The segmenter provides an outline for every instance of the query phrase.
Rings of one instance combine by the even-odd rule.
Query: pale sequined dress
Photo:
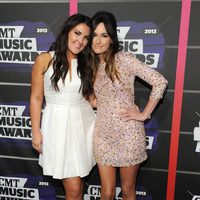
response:
[[[120,108],[124,106],[135,106],[134,99],[135,99],[134,90],[134,81],[136,76],[142,79],[151,85],[152,85],[152,90],[149,98],[155,100],[162,98],[165,89],[168,81],[159,73],[141,62],[128,52],[120,52],[116,54],[115,61],[116,68],[120,74],[120,81],[116,80],[113,84],[106,74],[105,69],[105,65],[100,64],[98,69],[94,86],[94,89],[97,100],[97,112],[93,142],[94,144],[94,155],[97,163],[108,166],[122,167],[135,165],[140,163],[147,159],[145,130],[143,122],[132,120],[125,122],[119,117]]]

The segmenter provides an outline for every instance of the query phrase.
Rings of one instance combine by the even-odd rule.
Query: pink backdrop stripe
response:
[[[70,16],[77,13],[78,11],[78,0],[70,0],[70,2],[69,6],[70,6],[69,10],[69,14]]]
[[[180,25],[179,39],[178,50],[177,64],[176,75],[175,88],[174,101],[172,117],[172,126],[171,135],[170,150],[168,175],[167,190],[167,195],[166,200],[174,200],[175,189],[176,177],[177,164],[178,152],[179,139],[180,129],[181,114],[182,108],[182,102],[183,92],[184,78],[185,70],[186,58],[187,48],[188,36],[189,26],[190,14],[191,0],[182,0],[181,18]]]

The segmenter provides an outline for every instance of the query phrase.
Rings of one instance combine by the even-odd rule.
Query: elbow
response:
[[[164,82],[167,87],[168,84],[168,80],[166,78]]]
[[[43,101],[43,96],[39,96],[31,95],[30,100],[30,106],[33,105],[37,104],[38,105],[42,105]]]
[[[168,82],[165,78],[164,85],[164,89],[165,91],[168,85]]]
[[[168,80],[163,77],[161,81],[160,82],[160,88],[164,91],[166,88],[168,84]]]

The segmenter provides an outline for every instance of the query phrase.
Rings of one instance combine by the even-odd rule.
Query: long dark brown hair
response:
[[[119,53],[119,43],[117,35],[117,24],[115,16],[111,13],[106,11],[98,11],[92,18],[92,36],[97,26],[101,23],[103,23],[108,34],[112,41],[109,48],[105,54],[104,57],[106,65],[105,69],[106,73],[113,83],[116,77],[119,81],[119,74],[115,66],[115,55],[118,51]],[[94,78],[96,75],[96,74],[98,68],[99,62],[98,56],[93,52],[92,51],[93,61]]]
[[[59,91],[58,82],[61,78],[64,84],[64,82],[65,78],[69,69],[69,64],[67,59],[68,43],[68,35],[71,29],[72,29],[81,23],[82,23],[86,24],[91,30],[91,19],[88,17],[82,14],[75,14],[71,16],[66,20],[65,21],[61,27],[57,37],[54,43],[52,43],[51,48],[50,46],[49,51],[55,51],[54,57],[52,59],[49,63],[49,67],[53,63],[53,75],[51,76],[51,80],[53,88],[57,91]],[[91,58],[89,41],[88,43],[84,50],[77,55],[78,64],[77,71],[78,74],[81,79],[81,83],[80,90],[82,89],[82,93],[84,97],[88,98],[93,92],[92,79],[93,73],[91,63]]]

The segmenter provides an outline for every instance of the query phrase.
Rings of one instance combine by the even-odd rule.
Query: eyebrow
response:
[[[103,34],[109,34],[106,32],[102,32],[104,33],[100,33]],[[94,33],[96,33],[95,30]]]
[[[74,31],[76,31],[82,34],[83,36],[83,32],[78,29],[74,29]],[[90,35],[89,33],[88,35],[84,35],[84,36],[89,37]]]
[[[79,31],[77,32],[83,33],[78,29],[74,29],[74,31]]]

